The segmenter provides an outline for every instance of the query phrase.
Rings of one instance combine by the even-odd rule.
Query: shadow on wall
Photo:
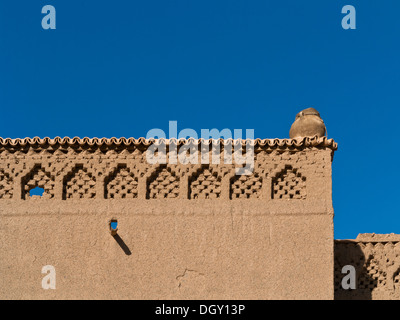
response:
[[[372,300],[372,291],[378,287],[378,279],[372,275],[379,271],[374,269],[372,262],[373,255],[367,254],[363,251],[360,243],[346,240],[335,240],[335,249],[334,253],[335,257],[335,269],[334,273],[335,277],[335,291],[334,296],[335,300]],[[342,281],[344,277],[349,274],[348,272],[342,273],[342,268],[347,265],[354,266],[356,273],[356,289],[343,289],[342,285]]]
[[[119,245],[126,255],[130,255],[132,254],[129,248],[126,244],[118,234],[114,234],[116,235],[112,235],[116,241]]]

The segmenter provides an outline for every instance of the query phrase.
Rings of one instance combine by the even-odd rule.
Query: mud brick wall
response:
[[[5,299],[334,299],[333,213],[331,187],[331,164],[336,144],[327,138],[295,140],[254,140],[254,172],[250,175],[235,176],[235,164],[149,164],[146,159],[146,150],[154,141],[139,139],[47,139],[0,140],[0,298]],[[43,290],[41,283],[44,276],[41,272],[44,265],[53,265],[56,271],[56,289]],[[113,217],[118,220],[118,235],[110,235],[109,222]],[[30,196],[30,192],[37,187],[42,188],[43,196]]]
[[[354,240],[335,240],[335,299],[342,300],[400,300],[400,235],[394,234],[377,235],[375,234],[361,234]],[[356,275],[355,289],[349,289],[345,290],[341,285],[342,280],[346,273],[342,274],[342,268],[346,265],[354,266]]]

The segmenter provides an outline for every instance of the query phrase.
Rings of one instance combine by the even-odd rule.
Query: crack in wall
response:
[[[196,273],[199,276],[204,276],[204,274],[196,270],[185,268],[184,272],[180,275],[176,276],[176,280],[179,281],[178,286],[178,288],[181,288],[182,284],[181,279],[183,278],[190,272]]]

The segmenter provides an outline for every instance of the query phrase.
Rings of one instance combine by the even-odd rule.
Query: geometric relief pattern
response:
[[[146,159],[140,164],[136,163],[134,167],[128,168],[126,161],[133,161],[122,151],[120,156],[116,151],[110,150],[105,157],[97,159],[93,156],[77,157],[68,160],[68,155],[59,152],[51,165],[48,160],[43,165],[37,164],[28,175],[26,169],[28,162],[19,164],[17,168],[9,169],[4,166],[0,171],[0,199],[10,199],[15,193],[16,182],[22,199],[31,199],[28,193],[33,193],[32,189],[38,187],[43,189],[42,198],[83,199],[91,199],[97,196],[107,199],[136,199],[142,196],[139,190],[143,190],[145,199],[185,198],[192,199],[221,199],[221,189],[228,191],[230,199],[256,199],[265,198],[262,194],[263,190],[272,190],[267,196],[273,199],[306,199],[306,178],[302,176],[297,168],[287,165],[279,172],[275,171],[278,165],[271,160],[271,156],[258,157],[260,164],[256,172],[251,175],[246,174],[233,176],[234,165],[215,166],[206,164],[191,166],[185,168],[162,165],[157,168],[147,165]],[[292,159],[281,158],[273,161],[281,163],[294,163]],[[180,190],[182,183],[182,176],[189,183],[184,186],[184,191]],[[62,185],[55,187],[56,177],[60,177]],[[101,194],[96,194],[99,189],[95,186],[99,182],[102,186]],[[264,178],[272,172],[276,173],[271,180]],[[104,180],[97,182],[97,172],[102,176]],[[26,175],[15,181],[19,174]],[[62,195],[54,195],[57,189]],[[226,181],[227,185],[222,187],[222,181]],[[191,172],[188,178],[184,175]],[[270,185],[262,187],[266,182]],[[33,160],[38,161],[39,157]],[[144,184],[139,186],[139,182]]]
[[[0,199],[11,199],[13,194],[13,181],[11,177],[6,173],[5,173],[3,169],[0,169]]]
[[[91,199],[95,197],[96,193],[95,187],[96,183],[96,180],[89,171],[87,173],[87,169],[82,166],[84,165],[78,165],[64,178],[63,193],[63,199]]]
[[[365,243],[344,243],[340,241],[335,241],[335,299],[345,299],[352,296],[356,299],[371,299],[373,294],[378,296],[387,292],[395,293],[398,297],[400,294],[400,242],[383,242],[373,243],[369,242]],[[354,266],[356,273],[356,290],[345,290],[342,288],[341,281],[346,274],[341,274],[341,268],[346,265]],[[380,297],[384,299],[389,297]]]
[[[393,277],[394,287],[400,289],[400,269],[395,272]]]
[[[138,194],[138,180],[130,170],[125,166],[120,166],[106,179],[105,184],[105,199],[118,199],[133,198],[137,198]]]
[[[373,246],[375,253],[370,255],[371,256],[370,263],[366,267],[366,273],[367,277],[373,278],[377,288],[386,287],[391,290],[396,289],[400,289],[395,281],[395,275],[399,272],[400,268],[400,243],[393,244],[389,242],[387,243],[378,243],[374,246]]]
[[[195,173],[192,177],[190,183],[190,199],[215,199],[220,198],[221,192],[221,178],[218,174],[218,172],[208,167],[203,167]]]
[[[370,258],[363,268],[363,272],[359,276],[357,283],[358,285],[358,289],[366,289],[371,291],[375,288],[383,286],[386,284],[386,274],[383,269],[379,267],[379,263],[376,259]]]
[[[305,199],[306,195],[305,182],[306,178],[301,175],[296,169],[294,169],[290,166],[286,166],[272,181],[272,199]]]
[[[231,199],[249,199],[260,198],[261,194],[262,184],[262,178],[257,175],[259,174],[255,174],[250,176],[248,175],[241,175],[237,176],[232,180],[231,187]]]
[[[36,165],[30,172],[29,174],[25,176],[22,180],[22,192],[23,190],[22,197],[24,199],[30,199],[29,194],[32,189],[38,187],[43,189],[43,193],[41,197],[43,199],[50,199],[54,198],[54,188],[55,182],[53,177],[40,166],[42,165]]]
[[[180,188],[179,178],[172,172],[170,168],[164,165],[159,167],[150,177],[148,181],[147,195],[146,199],[154,199],[177,198],[179,195],[179,186]]]

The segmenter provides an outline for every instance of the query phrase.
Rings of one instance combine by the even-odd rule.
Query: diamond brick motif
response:
[[[286,168],[279,173],[273,180],[272,187],[272,195],[273,199],[306,199],[305,181],[306,179],[299,173],[294,169],[290,166],[286,166]]]
[[[179,178],[172,173],[169,168],[165,167],[161,167],[149,178],[147,197],[149,199],[177,198],[179,195]]]
[[[36,166],[23,180],[23,197],[26,199],[35,199],[39,197],[33,198],[29,196],[29,191],[37,187],[43,188],[43,195],[38,198],[46,199],[50,199],[54,198],[54,190],[55,182],[53,177],[40,166]]]
[[[109,177],[109,181],[106,185],[106,198],[114,199],[137,198],[138,192],[138,179],[130,172],[128,168],[124,167],[120,167]]]
[[[233,180],[231,184],[231,199],[247,199],[260,198],[261,194],[262,180],[258,175],[250,175],[252,176],[244,175],[239,175],[241,176],[236,176]]]
[[[94,177],[82,166],[77,165],[73,170],[67,177],[67,179],[64,185],[64,191],[63,195],[64,199],[90,199],[94,198],[96,194],[95,187],[96,182]]]
[[[213,170],[208,168],[204,168],[192,177],[192,181],[190,184],[190,199],[215,199],[220,198],[221,192],[221,177],[218,176],[217,172],[213,172]]]

